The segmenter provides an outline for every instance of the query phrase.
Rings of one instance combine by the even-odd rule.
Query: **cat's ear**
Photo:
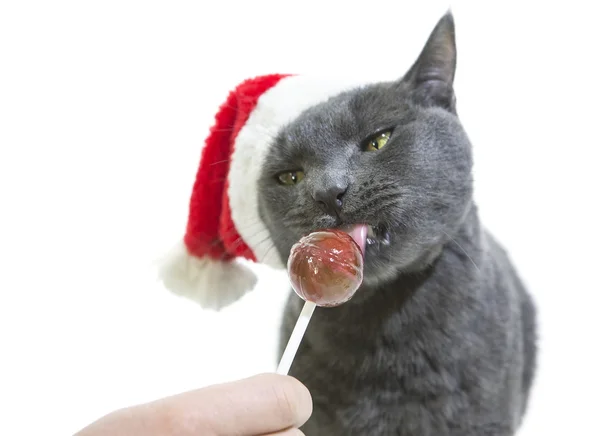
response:
[[[455,101],[453,84],[456,67],[456,50],[454,20],[452,15],[449,11],[439,21],[431,33],[427,42],[417,60],[403,78],[402,81],[408,85],[415,103],[427,106],[439,106],[451,111],[455,112]]]

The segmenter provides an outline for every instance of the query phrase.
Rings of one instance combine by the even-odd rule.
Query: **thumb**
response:
[[[312,398],[307,388],[294,377],[273,374],[263,374],[233,382],[213,386],[183,395],[189,395],[183,403],[186,410],[197,409],[200,404],[204,404],[204,413],[206,426],[218,434],[254,435],[274,432],[289,428],[299,427],[307,421],[312,413]]]

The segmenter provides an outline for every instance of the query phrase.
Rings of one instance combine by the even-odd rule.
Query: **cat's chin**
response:
[[[377,288],[393,282],[403,275],[417,273],[426,270],[435,263],[442,251],[443,245],[441,244],[418,250],[418,253],[404,253],[396,251],[393,245],[393,239],[391,239],[387,245],[380,244],[367,245],[365,256],[363,285],[368,288]]]

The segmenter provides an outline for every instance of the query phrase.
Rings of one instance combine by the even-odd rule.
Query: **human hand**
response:
[[[264,374],[233,382],[211,386],[165,398],[160,400],[112,412],[80,431],[74,436],[192,436],[250,436],[267,435],[290,436],[303,434],[298,428],[306,422],[312,413],[312,400],[308,389],[297,380],[291,377],[274,374]]]

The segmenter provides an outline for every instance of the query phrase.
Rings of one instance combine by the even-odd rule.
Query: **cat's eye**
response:
[[[288,171],[278,174],[277,178],[280,184],[285,185],[294,185],[300,182],[304,177],[304,173],[301,171]]]
[[[373,137],[367,141],[366,150],[369,151],[375,151],[379,150],[385,146],[389,140],[391,135],[391,131],[387,131],[380,133]]]

